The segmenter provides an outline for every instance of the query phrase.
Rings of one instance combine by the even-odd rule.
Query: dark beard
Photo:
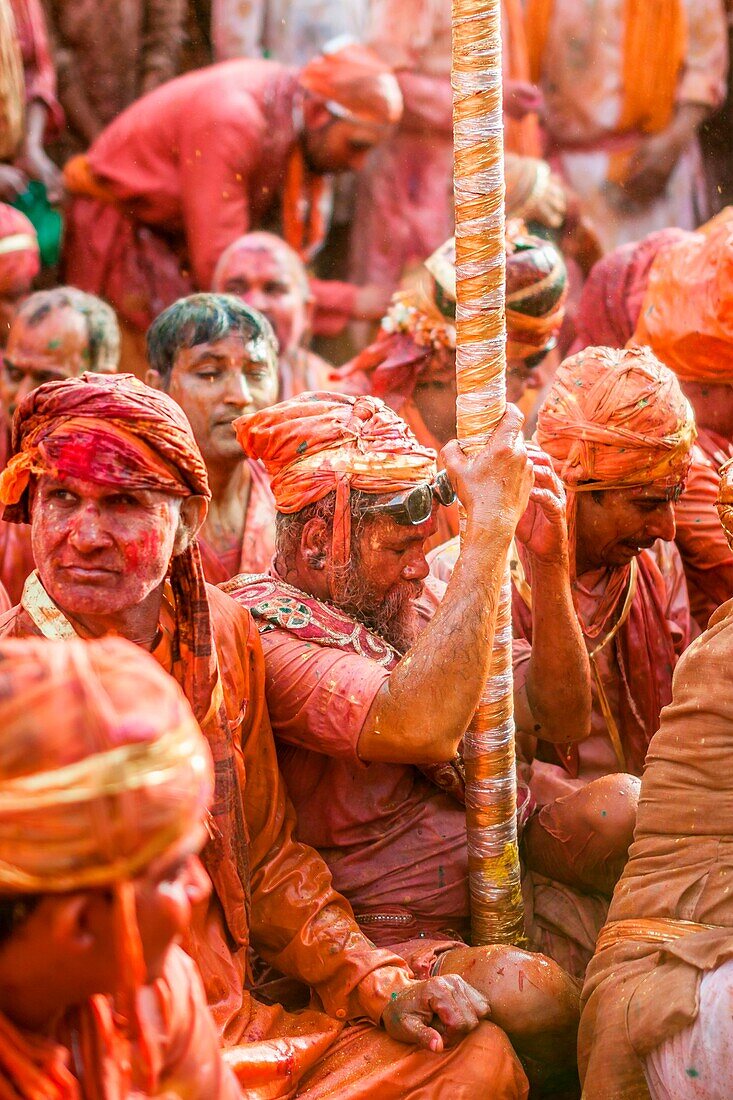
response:
[[[411,648],[417,637],[420,625],[415,603],[423,591],[424,583],[417,581],[404,581],[390,591],[386,597],[375,598],[368,590],[360,576],[358,569],[352,569],[344,581],[338,602],[340,608],[352,617],[360,621],[370,630],[379,635],[402,655]]]

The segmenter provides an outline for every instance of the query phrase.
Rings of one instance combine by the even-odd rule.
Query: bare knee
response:
[[[585,824],[606,841],[607,858],[624,858],[632,841],[636,820],[641,782],[637,777],[624,773],[617,773],[601,777],[588,784],[583,791],[584,798],[582,816]]]
[[[492,1021],[514,1037],[549,1032],[557,1033],[577,1029],[579,1014],[579,987],[555,962],[542,955],[511,946],[492,945],[485,947],[462,947],[453,949],[444,956],[440,973],[457,973],[486,996],[491,1006]]]

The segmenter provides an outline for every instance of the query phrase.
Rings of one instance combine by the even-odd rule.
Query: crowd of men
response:
[[[207,1100],[525,1100],[730,1100],[733,1069],[733,767],[733,216],[727,107],[729,11],[723,0],[503,0],[507,410],[487,444],[468,455],[456,439],[456,253],[453,233],[450,0],[211,0],[0,0],[0,1100],[116,1100],[152,1096]],[[472,945],[463,740],[487,682],[506,562],[510,563],[517,818],[524,919],[522,943]]]

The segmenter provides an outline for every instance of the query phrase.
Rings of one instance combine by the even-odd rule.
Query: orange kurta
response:
[[[471,1100],[490,1075],[496,1100],[526,1097],[526,1080],[504,1034],[490,1024],[483,1024],[453,1050],[438,1056],[401,1045],[367,1023],[341,1028],[346,1020],[378,1021],[391,993],[407,984],[411,974],[393,952],[375,950],[355,925],[349,906],[333,889],[329,872],[315,852],[293,839],[294,817],[279,773],[265,700],[263,652],[249,612],[215,589],[207,589],[228,718],[239,735],[236,750],[248,843],[250,901],[247,917],[233,928],[227,912],[231,899],[213,896],[206,914],[200,915],[187,948],[199,967],[215,1022],[249,1100],[281,1100],[301,1092],[311,1100],[369,1097],[420,1100]],[[246,988],[249,942],[269,964],[313,987],[328,1014],[313,1009],[296,1015],[255,1000]],[[0,618],[0,635],[21,636],[40,633],[22,605]],[[168,668],[175,645],[175,627],[169,623],[155,656]]]

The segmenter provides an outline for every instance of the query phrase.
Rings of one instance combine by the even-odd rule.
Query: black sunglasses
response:
[[[397,523],[407,526],[416,526],[425,522],[431,517],[434,498],[443,506],[449,506],[456,500],[456,494],[446,471],[441,471],[433,482],[424,482],[396,495],[388,501],[370,506],[364,510],[370,513],[380,513],[390,515]]]

